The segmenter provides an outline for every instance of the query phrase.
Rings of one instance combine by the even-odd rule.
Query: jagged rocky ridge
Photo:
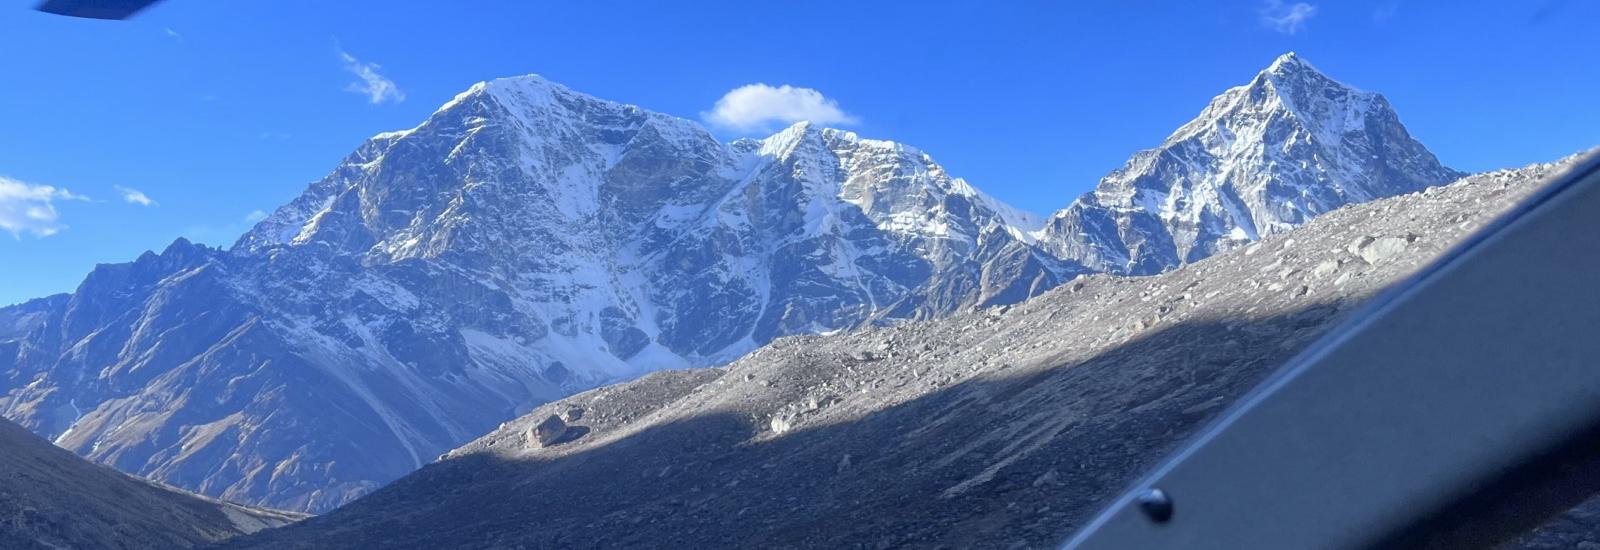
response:
[[[0,547],[12,550],[33,550],[109,548],[161,550],[196,547],[303,519],[303,515],[252,508],[211,499],[133,477],[90,462],[56,446],[9,421],[0,418]]]
[[[1084,277],[1019,305],[962,312],[948,318],[830,336],[796,336],[780,340],[726,367],[658,373],[545,405],[365,498],[297,526],[240,539],[229,548],[644,547],[699,548],[1049,548],[1059,543],[1111,497],[1236,398],[1379,291],[1420,267],[1537,187],[1559,164],[1477,175],[1445,187],[1335,210],[1301,228],[1155,277]],[[572,419],[565,440],[545,447],[528,440],[528,428],[553,414]]]
[[[101,463],[209,495],[287,509],[323,511],[360,496],[542,402],[654,370],[721,364],[782,336],[944,316],[976,306],[1017,303],[1086,272],[1150,274],[1297,224],[1344,203],[1414,190],[1455,177],[1401,129],[1382,98],[1336,84],[1290,54],[1242,88],[1231,90],[1154,153],[1144,152],[1047,225],[974,189],[913,147],[800,123],[768,138],[723,144],[692,122],[581,94],[533,75],[480,83],[452,100],[415,129],[378,135],[224,251],[180,241],[128,264],[99,266],[74,293],[0,309],[0,414]]]

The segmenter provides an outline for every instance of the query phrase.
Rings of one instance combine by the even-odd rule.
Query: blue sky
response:
[[[1411,131],[1453,168],[1485,170],[1553,159],[1600,143],[1600,44],[1580,22],[1600,20],[1600,3],[1582,0],[1511,2],[1284,1],[906,2],[401,2],[368,0],[167,0],[126,22],[80,20],[33,12],[29,0],[0,7],[0,219],[21,217],[13,231],[0,230],[0,304],[71,290],[95,263],[127,261],[180,237],[225,247],[257,216],[294,197],[372,133],[412,127],[449,98],[481,79],[536,72],[586,93],[696,120],[713,112],[719,97],[751,84],[807,88],[822,97],[752,88],[744,99],[778,99],[871,137],[917,144],[957,175],[1017,206],[1044,214],[1065,205],[1137,149],[1153,146],[1225,88],[1245,82],[1280,53],[1293,50],[1337,79],[1387,95]],[[739,117],[718,120],[717,135],[730,138],[758,130]]]

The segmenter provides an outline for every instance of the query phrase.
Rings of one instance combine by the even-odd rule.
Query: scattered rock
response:
[[[1058,485],[1059,472],[1055,469],[1051,469],[1037,478],[1032,483],[1032,487],[1040,487],[1048,485]]]
[[[1359,256],[1362,249],[1370,245],[1375,239],[1375,237],[1369,236],[1361,236],[1350,242],[1345,248],[1346,251],[1353,255]]]
[[[842,401],[842,399],[833,395],[828,395],[819,397],[812,397],[808,399],[806,405],[808,411],[816,411],[826,408]]]
[[[769,426],[772,432],[776,434],[783,434],[793,429],[793,418],[781,415],[772,417]]]
[[[1417,238],[1413,233],[1400,237],[1393,236],[1377,237],[1363,237],[1352,244],[1347,250],[1358,256],[1368,264],[1375,264],[1393,258],[1406,251],[1407,247]]]
[[[1328,276],[1337,271],[1341,264],[1341,261],[1337,259],[1331,259],[1318,263],[1312,270],[1310,274],[1312,278],[1320,278]]]

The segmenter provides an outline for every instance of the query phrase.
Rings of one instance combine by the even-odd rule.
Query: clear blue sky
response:
[[[1063,206],[1137,149],[1153,146],[1226,87],[1243,83],[1280,53],[1293,50],[1339,80],[1387,95],[1411,131],[1452,167],[1480,171],[1553,159],[1600,143],[1600,42],[1581,21],[1600,21],[1600,2],[1581,0],[1483,2],[1314,1],[1167,2],[1161,1],[1029,2],[608,2],[300,0],[167,0],[124,23],[41,15],[22,0],[0,5],[0,175],[11,181],[11,195],[38,193],[45,184],[57,217],[54,235],[0,233],[0,304],[72,289],[95,263],[127,261],[182,236],[224,247],[247,227],[247,216],[288,201],[371,134],[413,126],[454,95],[480,79],[536,72],[590,94],[696,119],[728,91],[746,84],[794,85],[818,90],[854,119],[861,135],[916,144],[970,182],[1019,207],[1045,213]],[[377,68],[405,97],[377,104],[347,89],[356,79],[340,51]],[[123,188],[140,190],[156,204],[146,207],[123,200]]]

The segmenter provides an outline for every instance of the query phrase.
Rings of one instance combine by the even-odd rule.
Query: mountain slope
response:
[[[1096,189],[1051,217],[1043,239],[1052,252],[1105,273],[1152,274],[1288,230],[1341,206],[1406,193],[1456,180],[1465,174],[1443,167],[1429,151],[1409,135],[1386,100],[1379,94],[1353,89],[1326,76],[1291,52],[1278,58],[1248,84],[1227,90],[1156,148],[1138,152],[1124,165],[1101,180]]]
[[[377,135],[224,251],[180,241],[126,264],[98,266],[74,293],[0,309],[0,414],[94,461],[205,494],[284,509],[323,511],[358,497],[541,403],[651,371],[723,364],[780,337],[942,317],[977,306],[1017,303],[1085,273],[1155,273],[1250,239],[1288,229],[1340,204],[1399,193],[1455,176],[1408,136],[1380,96],[1348,89],[1287,55],[1248,85],[1230,90],[1159,149],[1145,152],[1047,224],[983,194],[914,147],[800,123],[764,139],[720,143],[695,123],[576,92],[534,75],[480,82],[447,103],[416,128]]]
[[[85,548],[163,549],[196,547],[302,519],[302,515],[250,508],[203,497],[139,479],[91,463],[36,436],[12,422],[0,419],[0,547],[17,550],[34,549]]]
[[[1531,191],[1560,165],[1539,165],[1470,177],[1449,186],[1336,210],[1300,228],[1155,277],[1089,276],[1016,306],[959,313],[949,318],[832,336],[785,338],[726,367],[659,373],[547,404],[360,501],[293,527],[236,540],[228,548],[641,547],[893,547],[1042,548],[1059,542],[1134,476],[1374,293],[1416,269]],[[557,414],[571,425],[565,436],[545,446],[530,438],[531,427]]]
[[[584,95],[534,75],[475,84],[414,129],[377,135],[348,157],[333,173],[263,221],[225,252],[180,241],[128,264],[99,266],[72,295],[0,310],[0,412],[63,446],[120,469],[212,495],[295,510],[325,510],[359,496],[539,403],[646,371],[723,363],[781,335],[841,330],[867,323],[940,316],[970,305],[1013,302],[1044,291],[1077,271],[1032,246],[1037,223],[947,174],[930,156],[910,147],[801,123],[766,139],[722,144],[691,122]]]

